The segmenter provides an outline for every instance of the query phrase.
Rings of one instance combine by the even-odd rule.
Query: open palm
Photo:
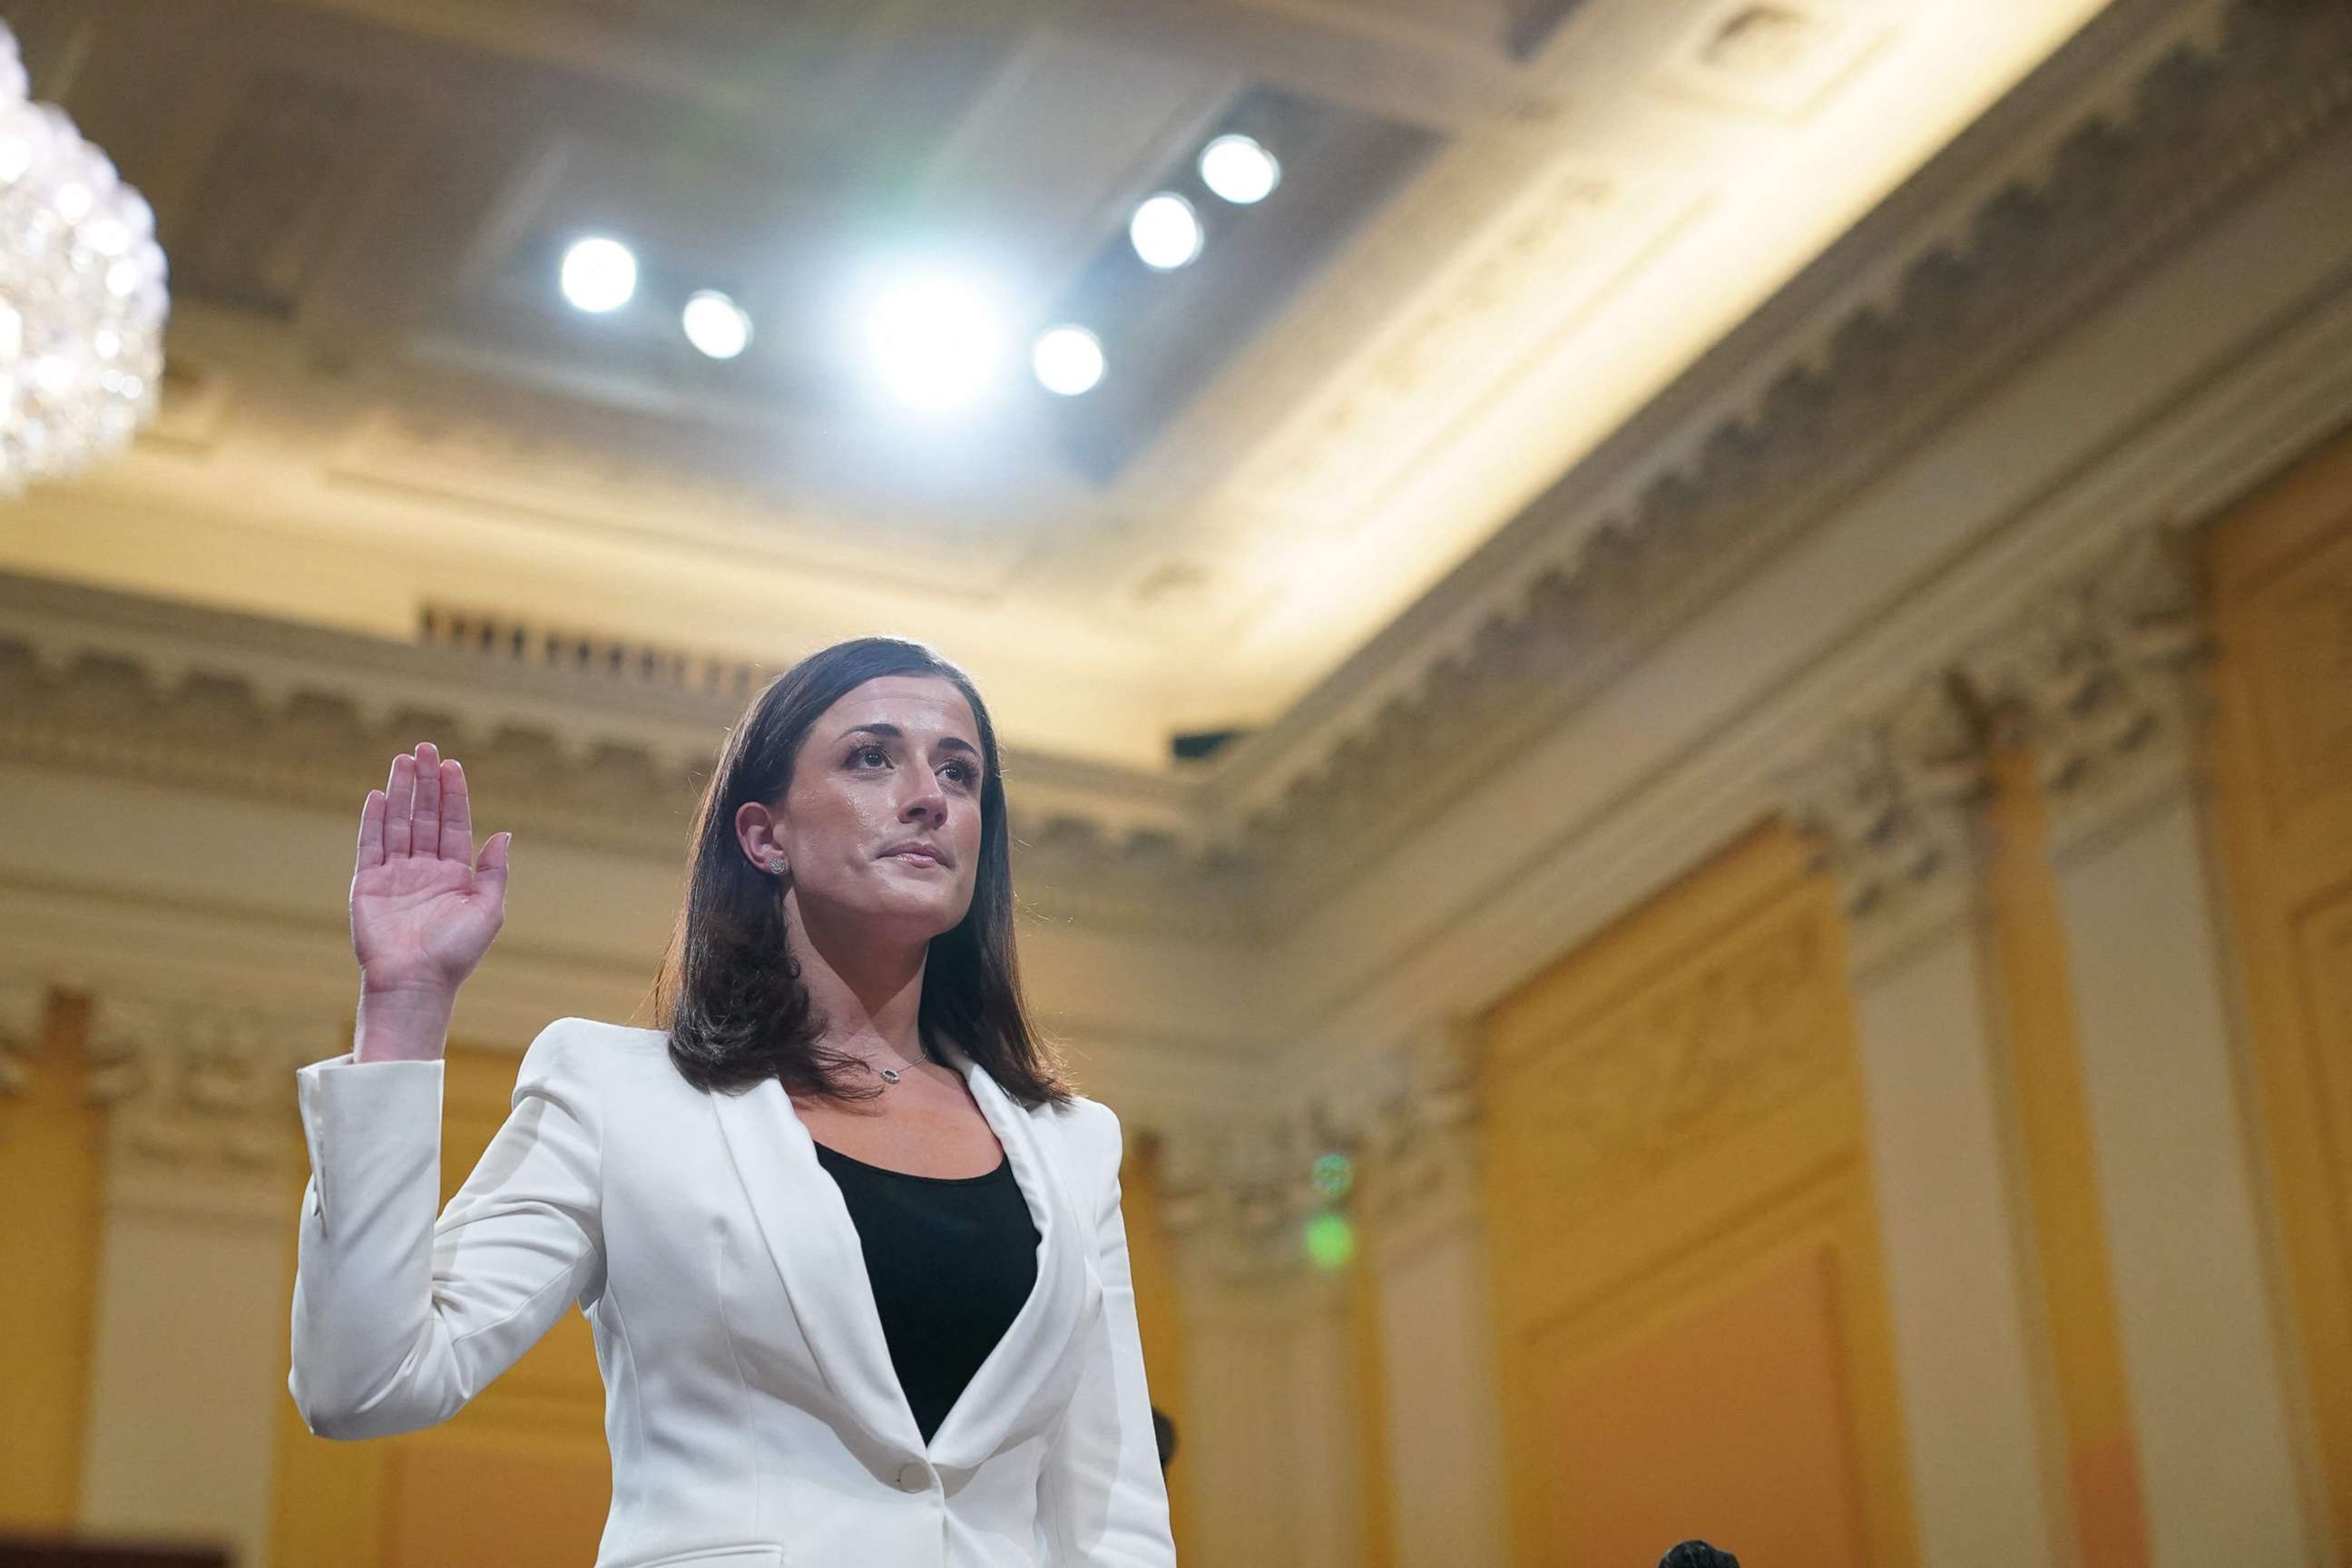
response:
[[[351,899],[351,932],[365,990],[378,992],[456,991],[478,964],[502,924],[511,834],[494,835],[475,857],[467,787],[460,763],[441,759],[432,742],[394,758],[386,789],[370,792],[363,807]]]

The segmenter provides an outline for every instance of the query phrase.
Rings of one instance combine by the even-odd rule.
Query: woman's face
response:
[[[940,677],[896,675],[877,678],[851,689],[818,717],[803,740],[786,796],[771,805],[775,849],[754,854],[759,860],[782,851],[801,921],[829,927],[856,924],[921,942],[959,924],[971,906],[982,840],[982,751],[971,708],[955,684]]]

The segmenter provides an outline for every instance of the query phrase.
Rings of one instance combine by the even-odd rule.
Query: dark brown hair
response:
[[[688,890],[648,998],[656,1027],[669,1031],[669,1056],[680,1074],[700,1089],[738,1094],[772,1078],[792,1093],[862,1100],[881,1092],[879,1084],[861,1084],[858,1058],[822,1044],[827,1020],[815,1010],[785,941],[784,880],[756,868],[736,837],[735,814],[745,802],[772,803],[786,794],[810,726],[835,702],[867,680],[892,674],[938,677],[954,683],[971,708],[982,752],[982,840],[971,903],[964,920],[929,942],[918,1018],[922,1048],[935,1061],[943,1037],[964,1050],[1012,1097],[1027,1107],[1070,1100],[1055,1052],[1029,1023],[1017,973],[1007,824],[999,750],[988,710],[967,674],[928,646],[898,637],[868,637],[838,643],[804,658],[764,687],[730,732],[698,807],[692,837]]]

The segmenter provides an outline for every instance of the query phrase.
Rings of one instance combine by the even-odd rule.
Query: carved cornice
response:
[[[1400,652],[1378,640],[1334,686],[1381,682],[1396,693],[1361,720],[1319,736],[1313,752],[1275,761],[1284,726],[1237,750],[1221,787],[1263,803],[1234,806],[1242,844],[1265,871],[1274,921],[1320,900],[1358,858],[1335,852],[1338,841],[1401,837],[1457,799],[1490,755],[1541,734],[1921,443],[1932,428],[2048,344],[2133,272],[2201,229],[2220,208],[2303,153],[2352,112],[2352,14],[2326,0],[2243,0],[2210,49],[2179,48],[2143,75],[2122,114],[2094,113],[2061,141],[2036,176],[2013,180],[1984,203],[1957,240],[1928,233],[1889,300],[1855,307],[1821,338],[1778,347],[1789,362],[1746,409],[1721,419],[1689,458],[1664,457],[1632,507],[1591,527],[1587,468],[1614,460],[1606,447],[1531,505],[1503,536],[1531,557],[1524,587],[1456,646]],[[1687,405],[1727,373],[1714,354],[1658,398],[1659,406]],[[1526,542],[1553,534],[1584,541],[1569,558],[1547,560]],[[1412,676],[1370,671],[1400,657],[1421,661]]]
[[[496,803],[499,826],[520,837],[670,860],[683,854],[682,833],[724,732],[742,710],[730,677],[711,689],[646,675],[632,661],[507,657],[457,644],[437,621],[415,646],[0,574],[0,758],[138,780],[202,777],[205,789],[327,812],[351,812],[396,753],[429,738],[466,763],[477,800]],[[1026,913],[1044,920],[1229,941],[1252,930],[1249,868],[1183,830],[1185,797],[1104,771],[1015,757],[1007,766],[1017,889]],[[211,760],[234,753],[240,766],[223,773]]]
[[[1983,726],[1977,706],[1956,678],[1939,672],[1922,680],[1883,714],[1853,723],[1833,737],[1815,758],[1780,781],[1788,816],[1814,848],[1813,867],[1835,876],[1853,942],[1852,960],[1866,969],[1909,936],[1969,906],[1979,879],[1980,811],[1991,787]]]

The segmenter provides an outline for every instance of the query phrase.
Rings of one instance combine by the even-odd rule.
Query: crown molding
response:
[[[2119,110],[2100,100],[2059,137],[2009,124],[2030,161],[1985,195],[1999,150],[1965,136],[1764,310],[1752,325],[1785,327],[1767,344],[1743,328],[1504,530],[1504,534],[1276,724],[1244,739],[1209,779],[1209,813],[1265,871],[1274,921],[1329,898],[1361,857],[1341,853],[1338,836],[1384,842],[1410,834],[1461,794],[1488,749],[1516,747],[1551,729],[1895,466],[2121,287],[2339,126],[2352,110],[2352,16],[2321,0],[2240,0],[2212,36],[2182,40],[2137,74]],[[2046,106],[2055,79],[2080,83],[2111,62],[2116,27],[2088,29],[2012,96]],[[1826,287],[1870,285],[1839,312],[1804,307]],[[1923,197],[1958,186],[1972,202],[1963,222]],[[1883,247],[1868,265],[1895,286],[1863,278],[1864,240]]]
[[[474,789],[520,837],[671,860],[722,735],[741,715],[742,698],[645,677],[635,661],[597,657],[572,666],[528,656],[529,637],[500,637],[491,649],[444,641],[409,644],[51,580],[0,573],[0,760],[142,780],[201,777],[207,791],[328,812],[346,812],[393,756],[428,738],[466,761]],[[1229,850],[1205,844],[1193,826],[1187,784],[1097,764],[1009,752],[1004,761],[1018,887],[1025,910],[1041,919],[1228,942],[1254,931],[1251,869]],[[240,766],[225,774],[213,763],[229,753]]]

